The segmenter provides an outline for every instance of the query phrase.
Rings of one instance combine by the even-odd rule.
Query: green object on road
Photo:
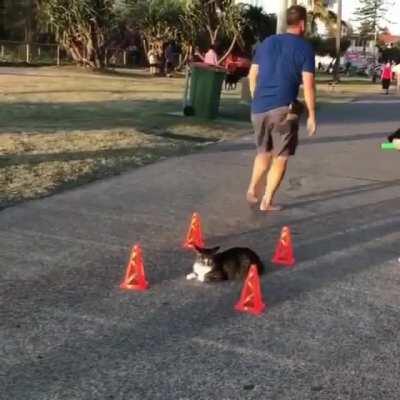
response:
[[[225,69],[218,67],[209,65],[202,63],[192,63],[192,72],[190,90],[190,103],[193,108],[195,116],[208,119],[212,119],[218,116],[222,86],[225,78]]]
[[[394,147],[394,143],[388,142],[386,142],[381,144],[381,149],[384,150],[396,150],[395,145]]]

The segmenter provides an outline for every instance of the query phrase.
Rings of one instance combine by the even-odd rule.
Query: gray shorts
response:
[[[295,154],[298,143],[298,138],[299,122],[300,114],[289,113],[289,106],[285,106],[262,113],[253,113],[251,118],[255,134],[255,138],[258,154],[270,152],[275,156],[292,156]]]

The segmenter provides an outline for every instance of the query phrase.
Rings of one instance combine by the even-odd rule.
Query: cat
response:
[[[388,136],[387,140],[390,142],[393,142],[394,139],[400,139],[400,129],[397,130],[397,131],[392,134]]]
[[[197,257],[193,266],[193,272],[185,276],[189,280],[197,280],[201,282],[206,282],[230,280],[244,279],[246,276],[251,265],[256,265],[260,275],[264,272],[264,266],[258,255],[255,252],[248,248],[235,247],[222,252],[218,253],[220,247],[208,248],[202,248],[195,246],[197,253]]]

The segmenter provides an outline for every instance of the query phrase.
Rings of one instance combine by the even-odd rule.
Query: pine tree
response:
[[[386,21],[387,22],[386,16],[388,11],[388,7],[390,4],[385,0],[360,0],[360,6],[355,10],[356,21],[360,22],[362,27],[362,32],[364,36],[371,35],[376,35],[382,28],[381,24]]]

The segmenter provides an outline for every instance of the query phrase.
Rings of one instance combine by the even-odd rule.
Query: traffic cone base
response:
[[[250,313],[254,315],[259,315],[263,313],[267,307],[265,303],[263,302],[262,297],[260,282],[256,265],[251,265],[249,272],[244,284],[240,298],[238,302],[234,307],[237,311]]]
[[[143,291],[144,291],[148,289],[149,286],[147,282],[145,282],[142,284],[128,284],[124,282],[120,285],[121,290],[122,289],[128,290]]]
[[[200,215],[196,213],[194,213],[192,217],[188,232],[183,247],[187,249],[194,249],[194,245],[200,248],[204,248],[204,243],[201,225],[201,222]]]
[[[284,257],[280,258],[275,256],[272,260],[273,263],[279,265],[288,266],[286,267],[291,267],[295,265],[295,260],[294,258]]]
[[[120,284],[120,288],[127,290],[144,291],[148,289],[149,285],[146,279],[145,275],[143,262],[142,253],[141,249],[139,245],[135,245],[132,252],[125,276],[124,281]]]
[[[275,254],[272,260],[273,263],[290,267],[294,266],[295,262],[293,253],[293,249],[291,233],[289,227],[286,226],[282,228],[280,238],[277,244]]]
[[[251,306],[243,306],[239,304],[236,304],[235,308],[237,311],[250,313],[254,315],[261,315],[264,311],[266,309],[266,305],[262,303],[257,309]]]

